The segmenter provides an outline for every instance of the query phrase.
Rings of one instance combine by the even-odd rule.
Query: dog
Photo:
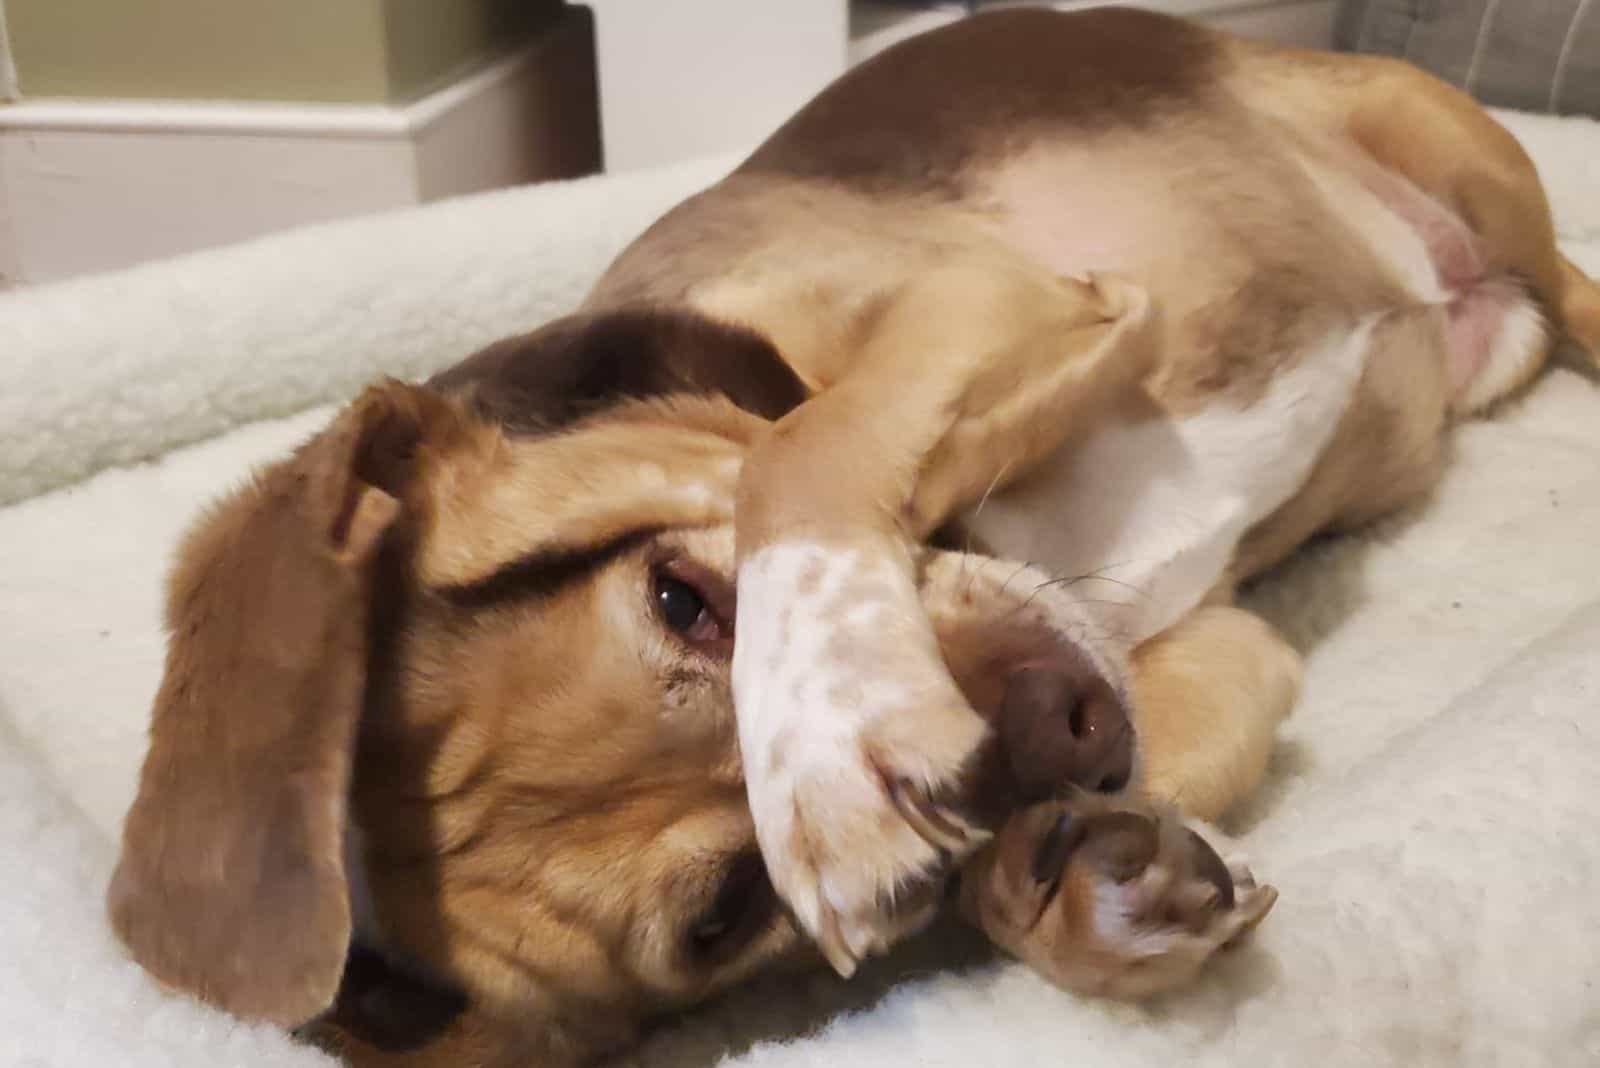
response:
[[[1264,917],[1276,894],[1190,831],[1253,790],[1299,687],[1299,655],[1233,593],[1317,533],[1355,527],[1422,497],[1438,476],[1447,429],[1528,382],[1563,334],[1600,356],[1600,288],[1559,255],[1538,175],[1513,139],[1464,94],[1396,60],[1274,48],[1148,12],[1012,10],[981,14],[887,50],[828,87],[724,180],[673,209],[621,254],[575,314],[478,353],[424,385],[376,384],[301,448],[219,503],[183,544],[168,590],[169,649],[146,761],[107,901],[115,932],[154,977],[244,1017],[303,1027],[358,1065],[578,1064],[625,1046],[645,1022],[814,949],[842,974],[924,924],[948,896],[996,943],[1070,991],[1135,998],[1185,982]]]

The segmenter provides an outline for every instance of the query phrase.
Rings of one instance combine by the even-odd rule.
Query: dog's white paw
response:
[[[1188,983],[1217,951],[1235,943],[1260,923],[1279,897],[1275,888],[1257,884],[1246,866],[1227,863],[1174,813],[1116,806],[1100,798],[1083,797],[1037,805],[1013,815],[992,843],[963,873],[963,911],[997,943],[1062,987],[1081,993],[1127,999],[1146,997]]]
[[[934,889],[953,863],[962,860],[989,836],[952,807],[970,758],[989,730],[951,679],[905,563],[864,549],[789,542],[763,548],[744,562],[739,571],[738,634],[734,650],[733,681],[742,759],[757,837],[773,884],[836,970],[847,977],[864,957],[883,950],[932,917]]]

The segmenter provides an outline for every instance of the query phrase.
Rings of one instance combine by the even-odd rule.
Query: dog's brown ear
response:
[[[392,382],[372,389],[289,459],[262,473],[199,524],[182,548],[168,591],[169,650],[136,801],[125,822],[121,857],[107,897],[113,927],[138,961],[160,980],[244,1017],[295,1026],[319,1014],[335,999],[352,927],[342,847],[351,756],[365,685],[370,607],[381,547],[404,512],[403,502],[422,448],[450,429],[456,411],[436,393]]]
[[[748,327],[719,321],[690,310],[643,306],[600,313],[580,313],[555,320],[531,333],[504,339],[481,350],[435,377],[430,383],[441,391],[461,395],[476,414],[519,435],[555,432],[624,401],[674,394],[720,394],[742,409],[769,421],[778,418],[805,401],[809,390],[768,339]]]

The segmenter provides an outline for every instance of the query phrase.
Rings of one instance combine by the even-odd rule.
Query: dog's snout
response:
[[[1096,671],[1080,665],[1021,666],[1008,677],[998,725],[1001,743],[1007,756],[1017,789],[1028,800],[1054,797],[1068,784],[1098,792],[1117,792],[1131,780],[1134,757],[1134,731],[1125,706],[1113,687]]]

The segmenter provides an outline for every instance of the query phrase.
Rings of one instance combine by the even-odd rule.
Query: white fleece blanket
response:
[[[1074,1000],[946,932],[847,986],[825,977],[758,984],[660,1034],[632,1059],[644,1065],[1014,1065],[1600,1065],[1600,833],[1600,655],[1600,381],[1567,367],[1550,373],[1524,400],[1455,434],[1455,461],[1435,500],[1364,535],[1314,545],[1251,598],[1309,654],[1306,697],[1284,734],[1269,786],[1234,827],[1260,872],[1284,891],[1277,910],[1248,948],[1221,961],[1194,990],[1139,1008]],[[331,225],[138,270],[0,298],[0,501],[0,580],[0,1066],[311,1066],[329,1062],[283,1038],[159,991],[117,952],[100,912],[118,824],[130,799],[161,659],[159,584],[175,539],[196,508],[258,461],[277,455],[325,418],[326,409],[260,422],[340,398],[377,373],[419,374],[570,306],[616,248],[661,210],[727,166],[714,161],[662,172],[478,197],[402,214]],[[1600,124],[1505,115],[1550,184],[1566,249],[1592,272],[1600,272]]]

